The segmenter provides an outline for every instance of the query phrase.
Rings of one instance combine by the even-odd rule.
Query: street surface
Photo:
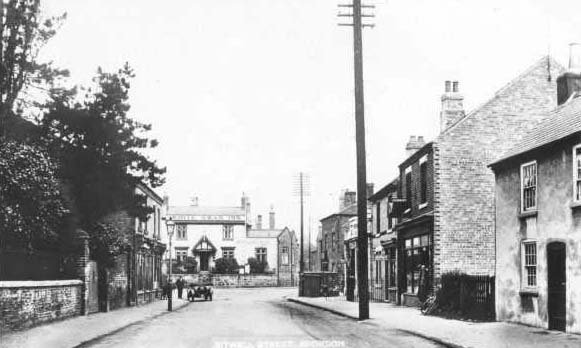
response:
[[[299,347],[440,347],[432,342],[400,331],[385,329],[371,323],[358,322],[324,311],[286,301],[283,296],[296,294],[296,289],[261,288],[263,289],[215,289],[213,302],[195,302],[177,311],[156,318],[149,321],[133,325],[113,334],[89,343],[86,347],[200,347],[243,348],[260,347],[264,348]]]

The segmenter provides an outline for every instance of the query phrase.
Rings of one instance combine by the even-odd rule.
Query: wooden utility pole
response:
[[[372,27],[372,24],[362,24],[362,17],[373,17],[373,15],[362,14],[362,8],[373,8],[373,5],[362,5],[360,0],[353,0],[353,5],[338,5],[342,7],[352,8],[352,14],[339,14],[339,17],[353,17],[353,23],[339,25],[353,26],[354,63],[355,107],[356,155],[357,169],[357,203],[358,225],[357,248],[357,270],[359,302],[359,320],[364,320],[369,318],[368,262],[367,209],[366,153],[365,146],[364,98],[363,79],[362,44],[362,28],[368,26]]]
[[[301,275],[304,271],[304,241],[303,236],[304,232],[303,209],[304,188],[303,183],[303,174],[301,171],[300,176],[300,264],[299,271]]]

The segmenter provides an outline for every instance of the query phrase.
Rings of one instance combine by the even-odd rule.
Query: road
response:
[[[263,288],[265,289],[215,289],[214,300],[210,302],[194,302],[181,309],[146,322],[135,324],[116,333],[91,342],[85,346],[96,347],[211,347],[227,348],[340,347],[440,347],[433,342],[399,331],[387,329],[368,322],[358,322],[320,310],[286,301],[283,296],[293,294],[296,289]]]

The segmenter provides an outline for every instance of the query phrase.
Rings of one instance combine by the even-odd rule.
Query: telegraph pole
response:
[[[362,17],[375,17],[371,14],[362,14],[362,8],[374,8],[374,5],[362,5],[360,0],[353,0],[353,5],[339,5],[339,7],[352,8],[352,14],[339,14],[338,17],[353,17],[353,23],[339,24],[353,27],[354,63],[355,105],[357,179],[357,202],[358,224],[357,249],[357,265],[359,304],[359,320],[369,319],[368,261],[367,208],[366,152],[365,147],[364,99],[363,78],[362,49],[362,28],[368,26],[373,28],[373,24],[366,24],[362,23]]]
[[[304,271],[304,211],[304,197],[309,195],[309,178],[307,174],[300,172],[296,178],[295,187],[295,194],[300,197],[300,250],[299,273],[299,296],[302,296],[303,293],[302,288],[302,275]]]

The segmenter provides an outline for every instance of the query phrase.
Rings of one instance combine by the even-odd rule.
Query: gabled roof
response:
[[[199,240],[194,246],[192,250],[193,253],[201,252],[205,251],[209,252],[213,252],[217,251],[216,247],[211,243],[206,235],[203,235]]]
[[[574,134],[581,132],[581,95],[576,95],[568,101],[549,113],[547,118],[526,135],[518,143],[499,159],[489,165],[492,166],[519,155],[550,144]]]
[[[338,212],[328,215],[330,216],[325,217],[320,220],[321,221],[328,219],[334,216],[356,216],[357,214],[357,204],[352,204],[354,205],[351,205]]]
[[[397,190],[397,185],[399,181],[399,177],[397,177],[394,179],[375,193],[368,198],[369,201],[376,201],[386,197],[390,192],[398,191]]]
[[[509,91],[514,86],[521,82],[529,75],[537,69],[546,68],[548,73],[549,69],[556,70],[556,74],[554,77],[547,74],[547,78],[549,77],[556,80],[557,76],[564,72],[565,68],[552,57],[550,55],[546,55],[538,60],[523,72],[509,82],[496,92],[493,97],[475,108],[446,129],[436,138],[436,142],[441,138],[456,128],[460,124],[466,120],[473,117],[505,95],[505,92]]]

